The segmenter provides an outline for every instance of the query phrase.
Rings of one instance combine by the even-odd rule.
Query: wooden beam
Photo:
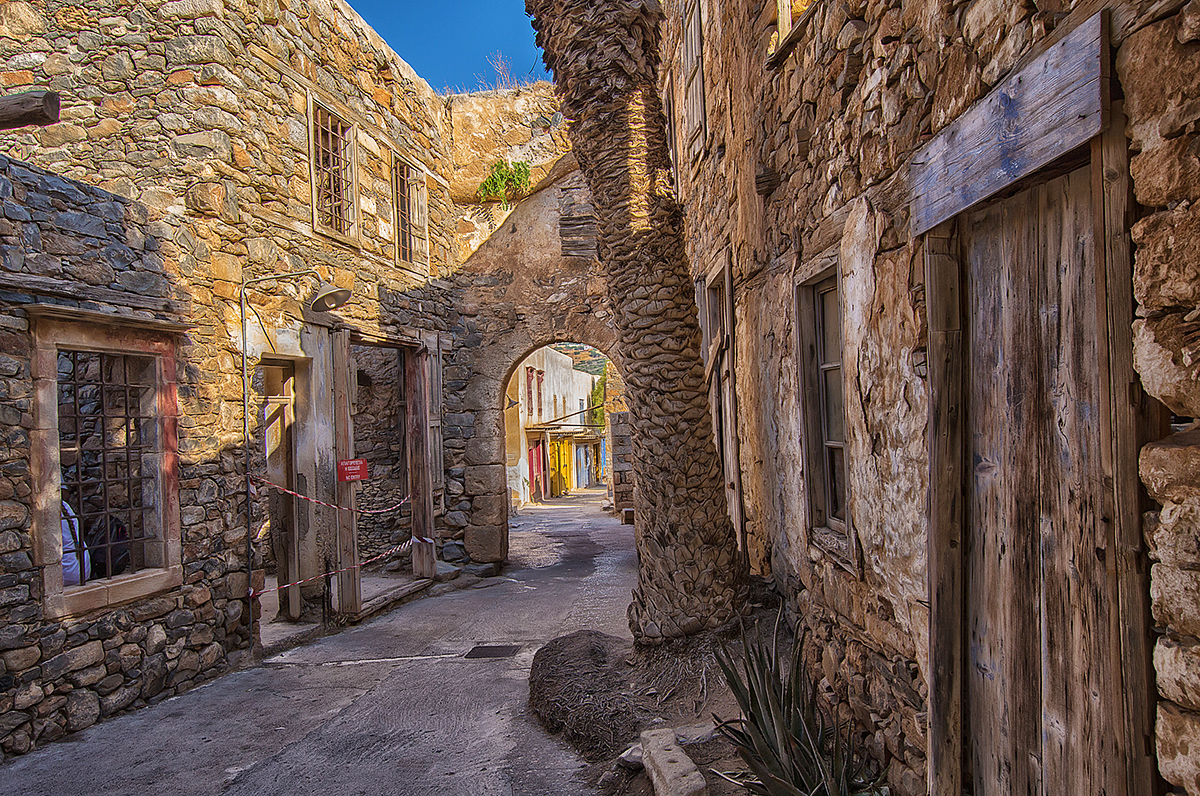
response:
[[[187,306],[183,303],[162,297],[143,296],[135,293],[71,282],[55,278],[7,272],[0,274],[0,290],[8,290],[61,297],[75,300],[97,302],[182,316],[187,314]]]
[[[1106,40],[1103,14],[1096,14],[965,112],[914,155],[910,168],[912,192],[911,233],[914,237],[976,205],[1097,136],[1103,130],[1105,105],[1102,54]]]
[[[361,574],[357,566],[359,562],[355,518],[355,491],[352,483],[338,480],[336,492],[338,505],[352,510],[336,512],[338,567],[338,583],[339,613],[355,616],[361,611]],[[339,462],[353,458],[352,404],[351,389],[350,331],[345,329],[332,332],[335,442],[335,457]]]
[[[30,126],[43,126],[58,123],[60,115],[60,98],[57,93],[46,90],[36,90],[8,96],[0,96],[0,131]]]
[[[929,414],[930,488],[927,552],[930,611],[929,617],[930,673],[928,716],[928,767],[931,796],[962,796],[963,741],[962,670],[964,665],[963,622],[964,589],[963,568],[963,529],[965,501],[964,351],[960,265],[952,250],[952,225],[947,222],[925,236],[925,256],[929,333],[928,359],[931,394]]]
[[[430,467],[428,402],[428,371],[430,356],[427,348],[410,352],[405,358],[405,385],[407,393],[407,442],[409,449],[409,476],[412,516],[412,560],[414,577],[431,578],[437,574],[433,540],[434,522],[433,488]]]

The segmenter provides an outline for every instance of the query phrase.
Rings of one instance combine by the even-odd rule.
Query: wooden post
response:
[[[1108,299],[1097,322],[1108,332],[1108,371],[1111,400],[1111,441],[1115,567],[1118,608],[1113,613],[1115,637],[1119,646],[1113,652],[1121,662],[1122,672],[1118,702],[1124,702],[1127,793],[1131,796],[1149,796],[1153,791],[1155,769],[1154,734],[1156,694],[1151,657],[1152,647],[1149,595],[1149,563],[1142,536],[1141,495],[1138,456],[1142,445],[1161,436],[1159,405],[1145,396],[1133,366],[1131,329],[1134,318],[1130,232],[1134,205],[1122,103],[1113,103],[1109,126],[1093,147],[1094,204],[1097,214],[1098,266],[1102,271],[1101,294]]]
[[[409,447],[409,475],[412,517],[412,560],[414,577],[432,578],[437,574],[433,539],[434,527],[434,513],[430,462],[428,418],[428,390],[427,371],[430,359],[428,349],[423,348],[405,357],[405,383],[407,391],[407,440]]]
[[[930,610],[929,644],[930,678],[928,713],[928,766],[931,796],[960,796],[962,792],[963,730],[962,694],[964,581],[963,576],[963,528],[965,496],[964,445],[964,389],[962,307],[959,263],[952,250],[952,222],[946,222],[925,235],[925,253],[929,338],[928,358],[931,395],[929,423],[930,472],[929,523],[927,550]]]
[[[338,510],[336,519],[337,537],[338,570],[346,569],[338,575],[339,612],[346,615],[356,615],[361,609],[361,574],[357,566],[359,562],[355,518],[355,491],[352,483],[338,480],[336,492],[338,505],[351,511]],[[335,457],[338,462],[353,458],[352,412],[350,383],[351,371],[349,330],[332,332],[335,441]]]
[[[37,90],[13,95],[0,97],[0,130],[14,129],[27,126],[44,126],[59,122],[60,98],[57,93],[46,90]]]

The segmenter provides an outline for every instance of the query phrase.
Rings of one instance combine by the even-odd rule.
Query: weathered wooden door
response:
[[[965,544],[966,604],[965,697],[966,763],[975,796],[1019,794],[1117,794],[1125,791],[1117,600],[1109,538],[1112,532],[1112,482],[1106,446],[1110,446],[1105,335],[1097,328],[1099,284],[1090,169],[1084,168],[992,203],[960,218],[968,326],[969,502]]]
[[[296,488],[294,440],[295,408],[295,369],[291,363],[263,364],[262,370],[265,396],[264,419],[264,439],[267,479],[292,491]],[[299,543],[296,521],[295,498],[272,488],[269,499],[271,541],[276,563],[278,584],[296,583],[300,578]],[[281,592],[279,603],[279,615],[291,620],[299,619],[302,607],[299,586],[289,586]]]

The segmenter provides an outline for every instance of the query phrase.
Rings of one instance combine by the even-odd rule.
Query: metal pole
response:
[[[243,431],[245,511],[247,526],[246,540],[247,544],[247,572],[248,624],[251,647],[253,647],[254,612],[254,601],[249,597],[253,590],[253,534],[252,521],[251,448],[249,432],[249,389],[247,351],[247,286],[257,283],[309,275],[321,276],[313,268],[301,271],[265,276],[247,280],[242,276],[240,290],[241,362],[241,375],[243,391]]]

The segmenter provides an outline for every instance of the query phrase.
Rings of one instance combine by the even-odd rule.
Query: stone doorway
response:
[[[508,554],[508,492],[506,466],[505,414],[507,386],[520,362],[537,349],[557,343],[576,342],[596,348],[621,366],[606,288],[596,255],[594,222],[590,196],[579,172],[571,169],[521,202],[501,226],[466,262],[454,277],[460,326],[445,368],[446,517],[440,533],[446,538],[461,538],[472,561],[503,562]]]

